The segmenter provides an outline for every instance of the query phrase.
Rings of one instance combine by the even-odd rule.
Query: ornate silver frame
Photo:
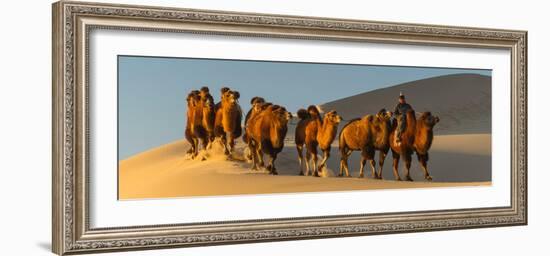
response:
[[[59,255],[89,252],[241,243],[394,233],[489,227],[527,224],[527,31],[520,31],[411,24],[245,13],[138,6],[102,4],[61,1],[53,4],[53,163],[53,251]],[[269,37],[372,42],[507,49],[511,51],[512,132],[511,173],[511,206],[503,207],[431,211],[331,216],[189,224],[179,224],[137,227],[122,227],[103,229],[93,229],[89,227],[87,181],[88,167],[88,98],[87,57],[88,33],[94,29],[114,29],[235,35],[258,37]]]

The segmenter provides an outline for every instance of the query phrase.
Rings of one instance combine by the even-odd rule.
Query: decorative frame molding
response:
[[[489,227],[527,224],[527,31],[519,31],[366,21],[291,16],[138,6],[102,4],[62,1],[53,4],[52,82],[53,106],[53,147],[52,175],[53,219],[53,251],[59,255],[76,253],[207,245],[345,236]],[[511,206],[505,207],[417,212],[331,216],[189,224],[180,224],[138,227],[126,227],[103,229],[91,229],[88,220],[88,91],[88,42],[89,32],[94,29],[113,29],[234,35],[257,37],[295,38],[311,40],[332,40],[488,48],[507,49],[511,51],[512,121]]]

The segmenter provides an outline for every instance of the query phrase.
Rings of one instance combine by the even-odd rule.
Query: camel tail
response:
[[[303,120],[309,117],[309,114],[307,110],[305,109],[300,109],[297,111],[297,115],[299,119]]]

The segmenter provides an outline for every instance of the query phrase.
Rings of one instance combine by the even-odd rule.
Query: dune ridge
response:
[[[335,110],[347,120],[362,116],[368,113],[373,114],[384,108],[393,112],[400,92],[404,93],[408,101],[417,112],[430,111],[441,118],[441,122],[436,126],[435,130],[439,135],[446,134],[470,134],[491,133],[491,77],[475,74],[456,74],[429,78],[410,82],[375,90],[340,99],[322,104],[321,108],[326,111]]]

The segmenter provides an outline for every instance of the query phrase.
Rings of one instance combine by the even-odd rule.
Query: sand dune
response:
[[[483,163],[490,159],[486,148],[480,148],[470,154],[448,151],[456,141],[491,140],[489,135],[465,135],[449,137],[445,136],[436,139],[430,165],[435,182],[424,182],[416,161],[413,164],[412,175],[416,182],[393,181],[390,156],[384,170],[384,181],[367,178],[356,178],[358,174],[358,153],[354,153],[350,163],[353,178],[331,177],[337,174],[338,155],[335,148],[324,178],[298,176],[299,171],[295,148],[291,145],[287,146],[280,155],[276,163],[280,175],[276,176],[269,175],[264,171],[249,171],[250,164],[240,160],[227,161],[220,148],[216,147],[207,153],[201,152],[209,158],[205,161],[198,159],[192,160],[185,157],[185,153],[188,148],[187,142],[177,141],[134,156],[119,163],[119,199],[155,198],[247,194],[308,192],[408,188],[490,185],[490,178],[482,175],[483,168],[488,168]],[[242,158],[243,146],[241,141],[238,146],[236,155]]]
[[[441,118],[441,122],[436,127],[436,134],[468,134],[491,133],[491,77],[474,74],[456,74],[424,79],[393,86],[364,93],[322,104],[321,108],[326,111],[335,110],[347,120],[362,116],[368,113],[373,114],[384,108],[392,111],[396,104],[399,93],[403,92],[406,96],[408,101],[417,112],[430,111]]]

